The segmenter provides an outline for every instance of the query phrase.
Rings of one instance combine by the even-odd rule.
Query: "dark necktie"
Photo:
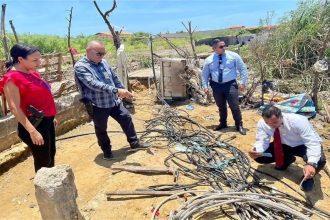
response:
[[[277,168],[280,168],[284,166],[284,154],[282,146],[280,132],[278,128],[276,128],[274,134],[274,148],[275,164]]]
[[[223,80],[223,75],[222,60],[222,54],[220,54],[219,57],[219,70],[218,81],[220,84]]]

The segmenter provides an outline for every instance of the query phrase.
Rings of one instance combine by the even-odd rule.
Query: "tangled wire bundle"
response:
[[[313,214],[325,219],[330,218],[330,213],[316,208],[304,201],[265,185],[250,166],[250,162],[246,155],[236,147],[222,141],[217,141],[212,133],[201,125],[190,118],[186,112],[177,110],[169,107],[164,107],[159,113],[160,116],[146,122],[146,131],[142,134],[141,138],[148,142],[160,141],[167,141],[166,146],[171,154],[164,161],[166,167],[176,166],[179,173],[196,181],[191,184],[185,184],[161,185],[148,187],[153,190],[166,191],[184,190],[183,192],[172,195],[159,204],[153,213],[152,219],[155,219],[155,215],[162,205],[181,196],[188,196],[192,197],[184,203],[175,211],[171,212],[170,219],[191,219],[209,213],[216,213],[217,216],[226,216],[232,219],[306,219]],[[210,186],[209,191],[204,191],[193,189],[199,186]],[[295,191],[297,191],[285,183],[281,181],[283,184]]]

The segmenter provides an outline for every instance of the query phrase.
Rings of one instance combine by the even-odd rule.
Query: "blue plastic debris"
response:
[[[193,110],[195,108],[191,105],[187,105],[186,108],[188,110]]]

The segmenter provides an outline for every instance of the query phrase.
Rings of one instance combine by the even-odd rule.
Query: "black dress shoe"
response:
[[[148,143],[140,142],[140,141],[136,143],[130,145],[131,149],[141,149],[150,147],[151,145]]]
[[[246,135],[246,131],[244,127],[243,129],[243,126],[237,126],[236,128],[237,132],[238,130],[241,135]]]
[[[215,129],[214,127],[214,131],[218,131],[223,129],[228,128],[227,124],[219,124]]]
[[[113,159],[113,155],[110,151],[110,153],[104,153],[103,155],[103,159],[106,160],[112,160]]]

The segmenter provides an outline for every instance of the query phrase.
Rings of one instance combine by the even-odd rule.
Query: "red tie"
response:
[[[280,168],[284,166],[284,154],[282,146],[280,132],[278,128],[276,128],[274,134],[274,147],[275,161],[276,167]]]

